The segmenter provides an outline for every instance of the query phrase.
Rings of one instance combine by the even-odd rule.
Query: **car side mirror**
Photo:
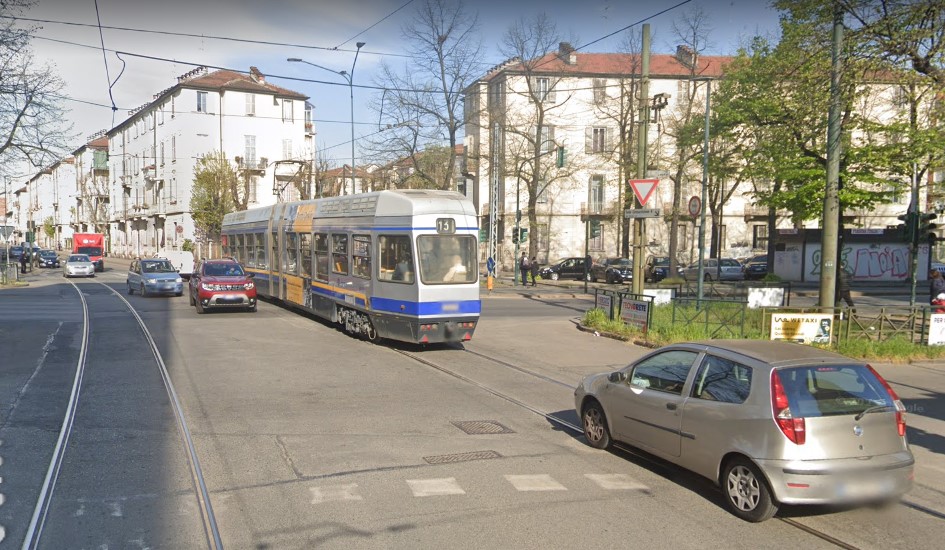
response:
[[[626,373],[622,371],[616,371],[609,374],[608,380],[613,383],[622,383],[626,381],[627,377]]]
[[[246,273],[246,276],[251,279],[254,278],[255,274],[250,272],[251,273]]]

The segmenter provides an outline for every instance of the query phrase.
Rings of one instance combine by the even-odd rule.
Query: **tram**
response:
[[[347,332],[370,340],[385,339],[423,344],[468,341],[472,337],[481,312],[478,260],[478,220],[472,203],[461,194],[449,191],[425,190],[390,190],[377,192],[284,203],[226,214],[223,221],[221,243],[225,254],[236,259],[253,275],[258,294],[312,313],[331,322],[340,324]]]

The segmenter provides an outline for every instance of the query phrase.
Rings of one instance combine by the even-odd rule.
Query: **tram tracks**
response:
[[[82,289],[70,279],[71,284],[79,296],[82,308],[82,323],[81,340],[72,387],[61,427],[50,461],[22,546],[23,550],[32,550],[39,547],[55,492],[74,425],[88,363],[91,326],[88,302]],[[121,301],[134,318],[145,340],[157,366],[175,418],[176,428],[185,448],[191,478],[208,547],[215,550],[224,548],[210,500],[209,494],[189,428],[185,420],[182,407],[162,356],[154,339],[143,320],[134,308],[122,295],[107,284],[95,281],[91,283],[105,288]]]
[[[557,425],[567,429],[576,434],[583,434],[583,427],[527,403],[504,391],[472,379],[454,369],[437,363],[417,353],[395,348],[391,348],[396,352],[410,359],[458,380],[476,387],[496,397],[540,416]],[[796,529],[804,532],[836,547],[848,550],[860,550],[858,546],[790,517],[775,516],[777,520]],[[465,352],[500,366],[557,386],[573,389],[572,385],[524,367],[487,354],[465,349]],[[622,444],[614,445],[622,452],[662,469],[667,468],[667,464],[645,455],[633,448]],[[945,518],[941,513],[903,498],[901,504],[905,507],[938,519]]]

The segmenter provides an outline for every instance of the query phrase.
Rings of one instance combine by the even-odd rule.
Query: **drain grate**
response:
[[[464,462],[468,461],[483,460],[501,458],[500,454],[490,449],[485,451],[480,451],[423,457],[423,460],[430,464],[442,464]]]
[[[451,423],[466,433],[471,435],[492,434],[502,434],[515,433],[514,431],[498,422],[491,420],[476,420],[474,421],[455,421]]]

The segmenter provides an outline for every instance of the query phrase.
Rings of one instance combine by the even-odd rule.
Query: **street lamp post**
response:
[[[356,62],[361,48],[365,46],[366,42],[356,42],[357,49],[350,72],[346,71],[338,71],[298,58],[287,58],[287,62],[298,62],[313,66],[339,75],[345,79],[349,86],[350,106],[351,152],[351,185],[352,193],[355,192],[355,133],[354,110],[353,83],[353,79]],[[343,184],[341,195],[345,194],[345,187]]]

